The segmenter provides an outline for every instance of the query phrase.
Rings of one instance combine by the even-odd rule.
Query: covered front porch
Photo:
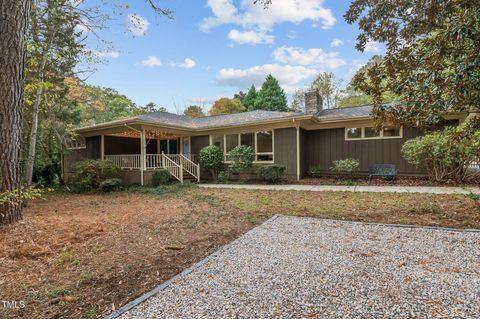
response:
[[[100,158],[111,161],[122,170],[122,176],[129,182],[144,185],[150,184],[153,170],[161,168],[167,169],[175,179],[183,183],[185,179],[196,181],[200,181],[200,167],[196,160],[195,154],[191,154],[191,137],[187,135],[158,128],[154,128],[146,129],[141,127],[137,129],[133,127],[127,127],[123,131],[109,132],[105,132],[97,137],[99,138]]]

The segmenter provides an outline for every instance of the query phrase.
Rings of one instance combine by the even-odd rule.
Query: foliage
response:
[[[107,179],[114,178],[118,178],[120,169],[112,162],[107,160],[83,160],[75,163],[73,167],[74,171],[74,180],[78,187],[84,190],[91,190],[98,189],[101,182]]]
[[[28,200],[41,199],[44,193],[44,189],[38,188],[30,187],[28,188],[24,188],[16,189],[9,191],[5,191],[0,194],[0,206],[7,204],[14,205],[19,205]],[[48,188],[47,191],[51,191]]]
[[[238,172],[252,167],[254,161],[256,156],[255,151],[251,146],[243,145],[239,145],[230,151],[229,155],[229,159],[233,163],[228,167],[234,172]]]
[[[153,172],[152,179],[152,185],[153,187],[157,187],[160,185],[164,185],[168,183],[171,179],[171,173],[166,169],[157,169]]]
[[[188,117],[191,118],[195,118],[204,117],[205,115],[203,111],[202,107],[201,107],[197,105],[190,105],[184,110],[183,114]]]
[[[254,104],[254,109],[258,110],[281,111],[288,111],[287,100],[285,94],[283,90],[280,86],[277,79],[275,79],[270,73],[264,82],[255,99]]]
[[[357,49],[363,52],[367,44],[374,42],[385,42],[387,50],[382,60],[375,63],[367,72],[358,74],[353,79],[354,87],[371,96],[374,104],[374,114],[378,123],[387,121],[413,125],[427,126],[440,122],[445,112],[478,112],[480,108],[480,43],[480,7],[477,1],[464,0],[454,1],[434,1],[427,5],[423,2],[403,0],[387,2],[380,0],[355,0],[344,17],[349,24],[359,24],[361,32],[357,38]],[[389,91],[399,96],[396,106],[383,107],[383,94]]]
[[[480,162],[480,123],[471,120],[457,127],[447,127],[442,131],[435,131],[408,141],[402,146],[402,153],[405,159],[416,166],[421,167],[426,169],[430,177],[435,181],[447,181],[451,180],[460,181],[469,181],[480,177],[480,172],[475,172],[469,171],[468,167],[474,163]]]
[[[320,166],[321,165],[313,165],[309,167],[308,174],[309,175],[312,177],[320,177],[322,174],[322,170]]]
[[[336,79],[333,73],[325,72],[321,72],[315,79],[311,84],[311,89],[314,89],[318,91],[320,96],[322,99],[324,108],[328,109],[336,107],[336,104],[340,94],[340,81]]]
[[[292,101],[289,107],[290,111],[299,112],[304,112],[305,110],[305,93],[308,91],[305,89],[296,89],[292,95]]]
[[[215,101],[210,111],[210,115],[214,115],[229,114],[244,112],[245,108],[239,99],[234,99],[226,98],[222,98],[216,101]]]
[[[252,84],[245,97],[243,98],[242,102],[245,107],[249,110],[253,109],[256,97],[257,97],[257,91],[254,85]]]
[[[104,193],[115,191],[121,189],[123,183],[121,179],[117,178],[110,178],[112,179],[107,179],[103,181],[99,184],[99,189]]]
[[[346,174],[348,175],[352,175],[359,170],[360,164],[358,159],[348,158],[346,159],[340,160],[336,160],[332,162],[333,166],[329,169],[334,172]]]
[[[240,100],[243,104],[243,99],[245,98],[246,94],[246,93],[241,90],[239,92],[234,94],[233,98],[236,99]]]
[[[284,173],[286,169],[286,166],[277,164],[269,164],[267,165],[263,165],[258,167],[257,170],[257,174],[259,178],[270,183],[276,183],[281,177]]]
[[[211,171],[213,179],[216,179],[218,175],[218,172],[223,166],[224,157],[223,150],[218,147],[214,145],[210,145],[205,147],[200,150],[199,157],[200,163],[203,168]]]

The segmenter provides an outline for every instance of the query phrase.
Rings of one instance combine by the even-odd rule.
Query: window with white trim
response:
[[[214,145],[220,148],[224,151],[224,161],[229,163],[229,152],[239,145],[245,145],[254,148],[256,155],[255,162],[266,163],[270,162],[273,163],[274,159],[274,130],[269,131],[249,132],[236,134],[216,135],[210,135],[210,145]]]
[[[376,129],[373,127],[367,126],[365,127],[351,127],[345,128],[345,140],[350,141],[359,140],[382,139],[403,138],[403,126],[386,126],[380,129]]]

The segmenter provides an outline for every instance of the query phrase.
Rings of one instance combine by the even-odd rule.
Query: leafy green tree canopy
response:
[[[197,105],[190,105],[183,111],[184,115],[190,118],[195,118],[204,117],[205,115],[203,111],[202,107],[201,107]]]
[[[254,106],[255,100],[257,96],[257,91],[254,85],[252,84],[245,97],[244,97],[242,102],[247,109],[252,109]]]
[[[254,103],[254,109],[260,110],[281,111],[288,111],[287,99],[283,90],[280,86],[277,79],[275,79],[270,73],[267,77],[258,93]]]
[[[218,100],[214,103],[209,113],[212,115],[230,114],[244,112],[245,108],[241,102],[237,99],[233,99],[227,98],[225,97]]]
[[[440,122],[445,112],[478,112],[480,108],[480,11],[479,2],[470,0],[425,2],[404,0],[393,1],[373,0],[357,0],[352,2],[345,16],[346,21],[351,24],[358,23],[361,32],[357,38],[356,48],[362,52],[368,43],[375,41],[385,43],[387,50],[383,59],[377,62],[365,73],[356,74],[353,81],[354,87],[371,96],[374,104],[374,114],[378,123],[386,120],[410,124],[428,125]],[[383,95],[387,90],[399,96],[399,103],[394,107],[383,107]]]

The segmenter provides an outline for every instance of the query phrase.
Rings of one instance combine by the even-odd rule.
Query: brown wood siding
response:
[[[276,164],[281,164],[286,166],[286,175],[296,176],[296,158],[297,154],[296,149],[296,128],[285,128],[283,129],[275,129],[274,136],[274,160]]]
[[[360,159],[360,171],[363,173],[368,171],[368,166],[372,164],[395,164],[400,171],[400,174],[424,174],[424,171],[413,166],[405,161],[401,154],[401,147],[406,140],[414,138],[423,134],[422,130],[411,128],[404,128],[403,133],[403,138],[393,139],[383,139],[350,141],[346,141],[344,128],[307,131],[305,138],[305,149],[306,169],[314,165],[319,165],[324,172],[329,172],[333,161],[348,158]]]
[[[99,159],[101,154],[100,146],[101,142],[100,136],[93,137],[87,137],[85,141],[85,148],[81,149],[67,150],[64,155],[63,160],[63,173],[73,173],[73,165],[77,162],[87,159]]]

